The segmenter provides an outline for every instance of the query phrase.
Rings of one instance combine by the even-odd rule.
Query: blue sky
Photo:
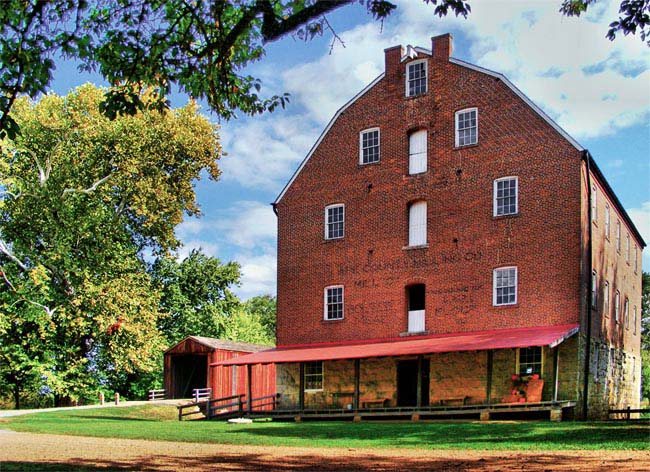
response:
[[[292,100],[287,109],[260,116],[221,123],[220,136],[226,155],[221,161],[222,177],[217,184],[206,179],[196,183],[197,194],[204,216],[186,220],[176,231],[185,245],[180,256],[197,247],[223,261],[236,260],[242,265],[242,285],[235,291],[244,298],[260,294],[276,294],[276,219],[270,206],[337,109],[383,71],[383,49],[397,44],[430,47],[430,36],[451,32],[454,38],[454,57],[503,73],[584,147],[588,148],[644,237],[650,243],[650,49],[637,37],[619,37],[612,43],[604,37],[609,23],[617,18],[618,2],[599,1],[583,18],[565,18],[558,13],[560,1],[484,0],[473,2],[470,18],[435,18],[432,7],[413,0],[398,3],[398,10],[382,25],[374,20],[358,5],[341,8],[327,18],[345,45],[336,41],[330,55],[331,34],[305,42],[289,37],[268,46],[266,57],[247,71],[262,79],[265,94],[289,92]],[[99,77],[77,73],[73,64],[60,62],[54,76],[53,91],[62,94],[84,82],[102,83]],[[174,95],[172,102],[176,107],[184,104],[188,97]],[[643,259],[644,270],[650,269],[650,255],[646,249]],[[203,111],[216,122],[206,106]]]

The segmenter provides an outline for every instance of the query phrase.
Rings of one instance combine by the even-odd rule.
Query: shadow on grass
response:
[[[524,464],[527,471],[535,470],[546,471],[564,471],[575,470],[577,457],[557,454],[518,455],[504,451],[504,455],[481,458],[425,457],[394,457],[377,454],[327,456],[295,454],[285,455],[280,453],[276,455],[243,453],[239,454],[227,453],[197,457],[180,457],[164,455],[154,455],[132,461],[115,459],[111,460],[104,460],[73,458],[56,462],[0,462],[0,471],[66,471],[73,470],[83,472],[100,471],[134,471],[138,470],[159,471],[197,470],[276,471],[284,470],[306,472],[315,470],[336,472],[361,471],[377,472],[402,470],[440,472],[454,470],[481,470],[496,471],[521,469]],[[617,469],[644,465],[632,462],[632,459],[622,461],[595,456],[579,458],[581,472],[613,468]]]
[[[283,439],[299,441],[308,438],[314,441],[334,441],[353,444],[362,448],[356,441],[367,442],[369,446],[390,447],[450,448],[495,449],[499,448],[532,449],[536,447],[543,449],[597,449],[615,446],[614,449],[650,449],[650,424],[624,425],[620,423],[565,423],[555,424],[546,422],[532,423],[452,423],[448,424],[432,423],[423,424],[403,423],[364,423],[346,424],[344,428],[338,423],[322,423],[276,424],[266,427],[261,425],[249,430],[242,428],[236,432],[244,435],[272,437],[278,439],[278,444],[283,444]]]

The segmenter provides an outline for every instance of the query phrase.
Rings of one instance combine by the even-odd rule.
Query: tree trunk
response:
[[[13,391],[15,409],[17,410],[20,409],[20,387],[18,384],[14,384]]]

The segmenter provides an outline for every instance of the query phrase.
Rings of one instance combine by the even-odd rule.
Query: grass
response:
[[[167,406],[141,406],[124,408],[103,408],[39,413],[0,420],[0,428],[26,432],[188,442],[309,447],[454,449],[533,450],[650,450],[650,425],[646,422],[637,423],[615,422],[575,422],[553,423],[545,421],[533,422],[438,422],[422,423],[400,422],[306,422],[300,423],[266,422],[238,425],[214,421],[177,421],[176,408]]]

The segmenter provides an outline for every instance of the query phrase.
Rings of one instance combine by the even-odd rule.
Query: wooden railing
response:
[[[276,410],[278,402],[279,394],[267,395],[250,400],[246,399],[244,394],[240,394],[216,399],[210,399],[203,401],[178,406],[178,418],[180,422],[185,417],[202,413],[206,419],[219,418],[224,418],[236,416],[243,416],[249,413],[264,411]]]
[[[166,399],[166,390],[164,389],[152,389],[154,390],[149,390],[148,400],[151,401],[158,400],[162,400]]]
[[[650,413],[650,409],[646,408],[647,409],[632,409],[630,406],[625,409],[611,409],[608,411],[610,419],[621,419],[630,420],[632,414],[640,413],[641,414],[646,413]],[[612,415],[622,415],[622,417],[615,418],[611,418]]]
[[[210,400],[212,389],[210,388],[201,388],[199,389],[193,389],[192,399],[193,398],[195,403],[202,402],[200,401]]]

